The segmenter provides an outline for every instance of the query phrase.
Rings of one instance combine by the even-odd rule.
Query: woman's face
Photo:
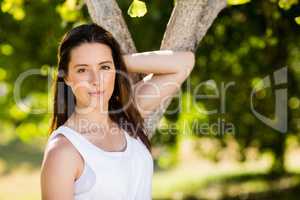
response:
[[[68,67],[68,73],[65,79],[66,84],[71,87],[76,99],[76,105],[80,108],[94,108],[101,109],[101,111],[107,111],[108,107],[108,102],[113,92],[115,79],[115,68],[110,47],[104,44],[98,43],[84,43],[79,46],[71,50],[70,57],[70,61]]]

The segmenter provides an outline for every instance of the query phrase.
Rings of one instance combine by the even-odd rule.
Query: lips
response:
[[[94,92],[89,92],[89,94],[95,96],[100,95],[104,93],[104,91],[96,91]]]

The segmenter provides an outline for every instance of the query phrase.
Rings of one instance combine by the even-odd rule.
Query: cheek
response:
[[[115,84],[115,74],[116,73],[112,74],[108,77],[107,83],[108,82],[107,84],[112,92],[113,92],[113,91]]]
[[[80,80],[74,80],[72,84],[72,90],[74,94],[76,97],[76,98],[84,100],[86,99],[87,100],[89,96],[88,92],[89,90],[89,86],[88,82]]]
[[[104,79],[102,80],[104,80],[103,84],[99,84],[101,85],[105,88],[102,88],[109,91],[113,88],[114,88],[115,77],[115,73],[113,72],[106,72],[108,73],[104,74]]]

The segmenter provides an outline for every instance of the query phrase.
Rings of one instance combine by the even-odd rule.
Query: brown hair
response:
[[[75,111],[76,100],[71,88],[64,82],[64,75],[68,73],[68,66],[70,59],[70,53],[72,49],[84,43],[101,43],[110,47],[112,51],[112,55],[116,70],[121,72],[121,74],[128,73],[124,62],[119,44],[114,38],[111,33],[94,23],[89,24],[84,24],[76,27],[67,32],[63,37],[58,49],[58,69],[54,82],[54,98],[53,113],[49,132],[50,134],[61,125],[63,125],[70,116]],[[151,153],[151,145],[146,133],[144,125],[144,121],[136,107],[132,98],[132,94],[130,81],[117,73],[115,80],[115,84],[113,93],[109,101],[109,117],[122,128],[123,128],[132,136],[136,138],[138,136]],[[118,112],[110,112],[114,110],[118,110]],[[126,105],[125,109],[122,108]]]

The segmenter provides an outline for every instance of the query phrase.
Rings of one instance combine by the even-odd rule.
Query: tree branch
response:
[[[227,1],[225,0],[176,0],[175,6],[173,10],[164,35],[162,40],[160,49],[181,50],[188,50],[196,52],[198,46],[200,42],[204,36],[218,14],[222,9],[226,7]],[[148,137],[151,138],[152,137],[159,122],[167,108],[170,104],[173,98],[168,98],[166,101],[162,102],[161,106],[155,111],[150,114],[145,120],[145,125],[148,133]],[[180,91],[176,91],[173,96],[177,96]]]
[[[101,26],[108,31],[112,33],[114,38],[118,41],[121,47],[122,51],[122,53],[128,54],[129,53],[136,53],[136,48],[126,24],[122,15],[122,12],[119,7],[116,1],[114,0],[85,0],[85,2],[88,8],[89,13],[93,21],[97,24]]]

